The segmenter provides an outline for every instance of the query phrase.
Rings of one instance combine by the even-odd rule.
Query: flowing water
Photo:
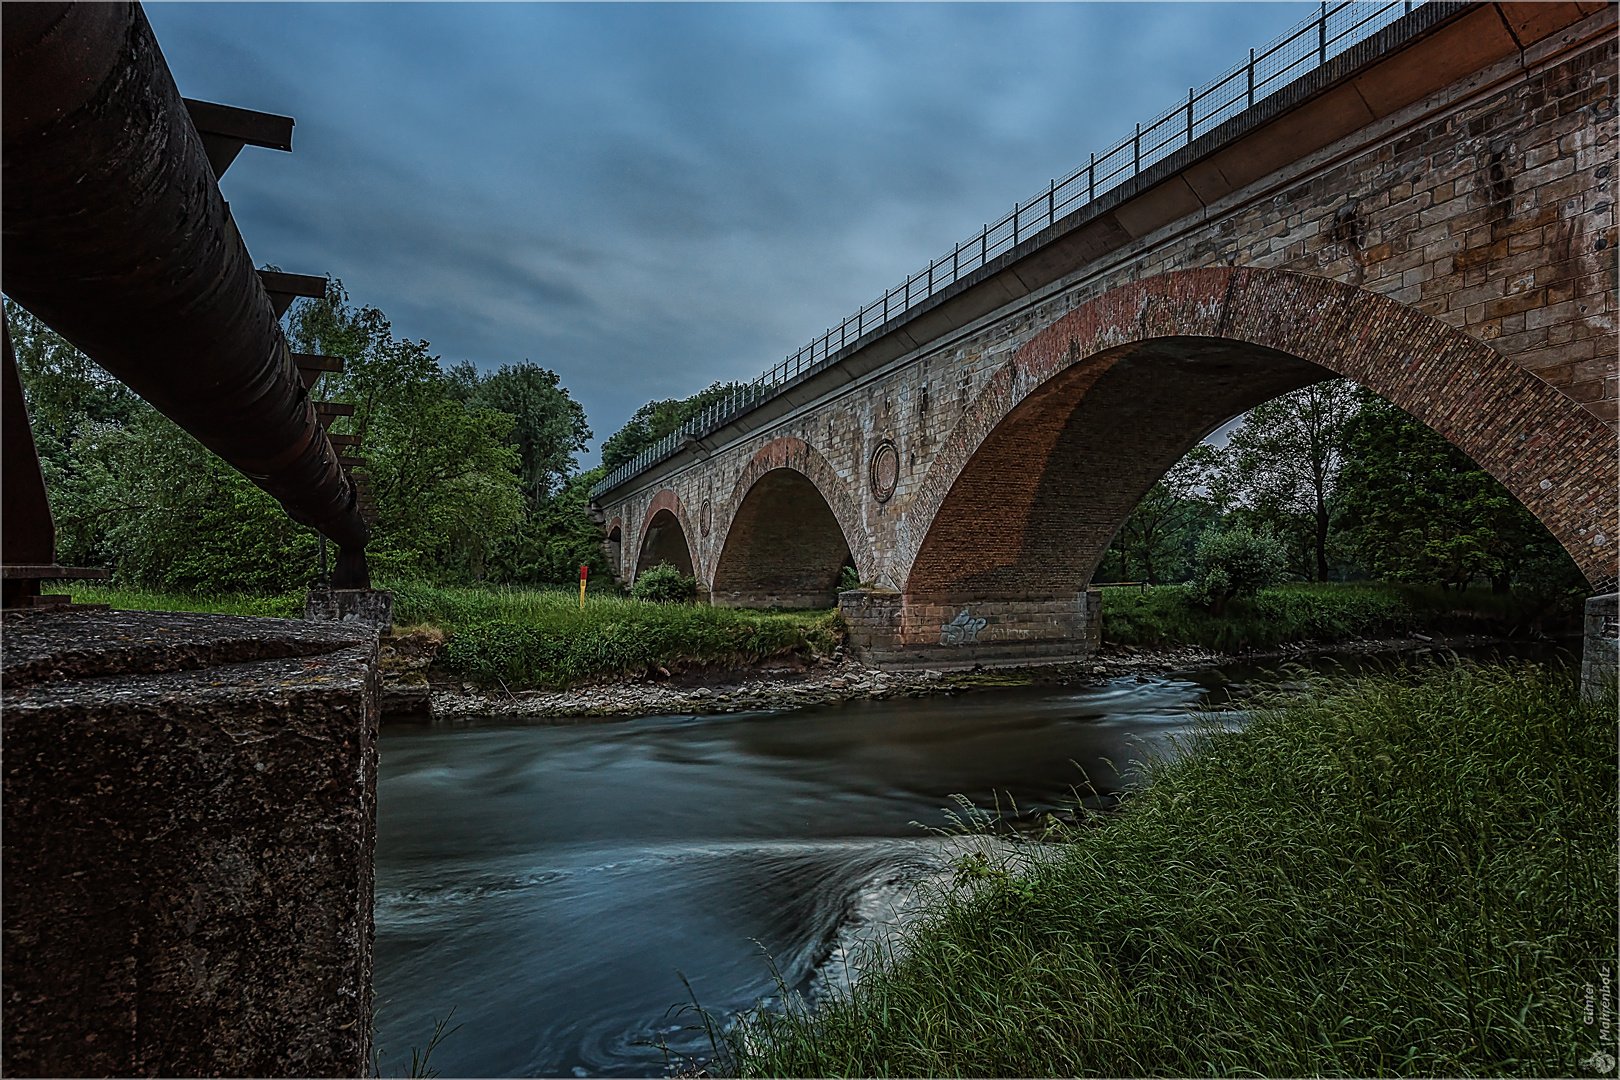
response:
[[[1086,777],[1104,793],[1131,782],[1132,765],[1190,727],[1189,709],[1226,698],[1227,674],[1208,671],[1084,686],[985,690],[949,697],[854,702],[790,712],[667,717],[562,726],[495,720],[385,728],[381,745],[377,851],[375,989],[383,1076],[399,1074],[451,1009],[460,1028],[434,1050],[431,1064],[445,1076],[661,1076],[669,1050],[695,1059],[710,1054],[708,1039],[680,1007],[692,997],[722,1019],[778,993],[772,966],[787,986],[804,992],[840,975],[848,947],[895,918],[915,897],[907,883],[945,870],[953,842],[917,826],[947,827],[953,794],[1026,812],[1071,806]]]

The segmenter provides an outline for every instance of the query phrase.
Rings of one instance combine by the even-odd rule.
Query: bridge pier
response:
[[[848,627],[848,648],[864,663],[888,669],[927,668],[940,670],[1070,663],[1090,659],[1100,642],[1100,596],[1095,590],[1061,596],[1026,596],[995,598],[949,595],[909,595],[883,589],[855,589],[839,593],[839,609]]]
[[[1585,627],[1580,687],[1582,697],[1588,700],[1601,701],[1620,674],[1620,608],[1620,594],[1611,593],[1588,598],[1585,607]]]

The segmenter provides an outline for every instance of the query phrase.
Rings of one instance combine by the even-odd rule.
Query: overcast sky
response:
[[[447,363],[467,359],[484,369],[528,359],[555,370],[587,411],[599,444],[647,399],[687,395],[716,380],[751,378],[943,251],[1100,151],[1315,9],[1304,3],[921,4],[147,4],[146,9],[183,95],[295,117],[294,154],[247,148],[221,183],[256,263],[341,278],[354,301],[380,307],[402,336],[427,339]]]

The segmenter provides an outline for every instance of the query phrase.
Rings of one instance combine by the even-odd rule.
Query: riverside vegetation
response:
[[[591,589],[581,610],[576,590],[433,586],[417,581],[382,582],[394,591],[397,633],[421,632],[441,643],[436,662],[445,673],[483,685],[508,689],[560,689],[606,678],[633,677],[691,667],[731,670],[774,660],[809,662],[834,654],[842,641],[842,626],[835,610],[755,611],[678,602],[695,591],[693,580],[661,568],[643,575],[640,591],[627,597],[610,588]],[[1186,645],[1233,654],[1270,650],[1281,644],[1308,641],[1328,646],[1352,640],[1423,632],[1535,637],[1578,626],[1570,612],[1548,607],[1543,596],[1382,583],[1292,583],[1230,600],[1218,616],[1201,603],[1193,586],[1102,589],[1103,642],[1160,649]],[[211,612],[297,618],[303,613],[303,593],[202,595],[62,582],[80,602],[105,603],[121,609]]]
[[[559,688],[606,677],[636,675],[691,666],[733,668],[791,656],[805,661],[834,653],[841,638],[835,611],[767,612],[638,599],[607,590],[589,592],[582,610],[577,592],[538,589],[446,587],[407,581],[382,584],[394,590],[394,624],[401,635],[424,629],[443,642],[438,661],[448,673],[482,684],[510,688]],[[213,612],[246,615],[301,617],[304,599],[302,592],[265,596],[233,594],[191,595],[113,586],[82,586],[74,581],[73,594],[80,602],[107,603],[121,609]]]
[[[748,1014],[725,1039],[739,1076],[1363,1075],[1571,1075],[1586,1054],[1577,999],[1598,958],[1615,956],[1616,703],[1581,704],[1567,672],[1530,665],[1479,666],[1457,662],[1351,678],[1311,677],[1310,695],[1260,697],[1239,726],[1219,714],[1179,755],[1148,763],[1149,783],[1118,812],[1060,834],[1065,841],[958,861],[957,888],[940,890],[928,919],[899,945],[874,956],[851,994]]]

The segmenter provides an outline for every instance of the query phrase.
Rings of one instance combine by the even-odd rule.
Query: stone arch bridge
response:
[[[876,664],[941,666],[1085,657],[1097,639],[1096,597],[1087,584],[1120,523],[1163,472],[1218,425],[1277,394],[1341,375],[1411,412],[1499,478],[1564,544],[1599,592],[1614,589],[1617,550],[1615,105],[1616,7],[1587,3],[1426,5],[1077,210],[830,354],[827,363],[594,494],[621,578],[666,560],[697,576],[714,604],[747,606],[842,606],[855,645]],[[835,592],[846,564],[876,588]]]

